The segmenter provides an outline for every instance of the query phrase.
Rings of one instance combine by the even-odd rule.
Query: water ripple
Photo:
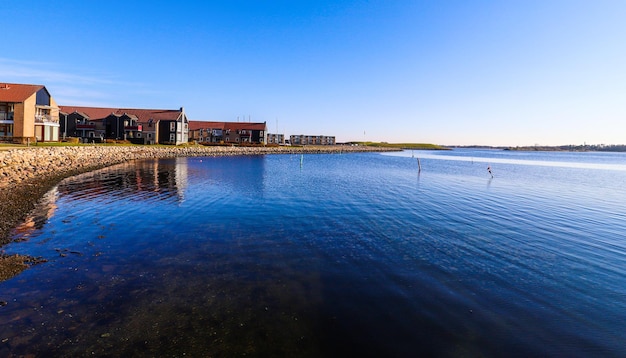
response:
[[[307,155],[303,160],[285,155],[238,158],[183,158],[130,163],[75,177],[62,182],[35,213],[34,224],[15,234],[31,239],[8,246],[6,250],[46,257],[50,261],[0,285],[1,290],[15,299],[0,311],[0,335],[8,341],[0,354],[24,355],[34,351],[71,356],[90,351],[113,355],[153,354],[180,355],[254,355],[499,356],[624,356],[626,347],[621,335],[626,317],[626,196],[620,156],[601,157],[597,167],[568,155],[464,151],[442,159],[440,154],[420,153],[422,172],[418,172],[415,158],[399,155],[358,154],[344,155]],[[487,174],[484,162],[493,164],[494,179]]]

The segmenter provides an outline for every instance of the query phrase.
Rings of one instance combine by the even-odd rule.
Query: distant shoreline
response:
[[[572,145],[554,146],[518,146],[514,147],[508,146],[492,146],[470,145],[468,146],[447,146],[447,148],[454,149],[456,148],[461,149],[485,149],[496,150],[519,151],[538,151],[561,152],[626,152],[626,145],[582,145],[576,146]]]

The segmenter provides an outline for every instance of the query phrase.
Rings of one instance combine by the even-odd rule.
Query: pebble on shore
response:
[[[133,160],[174,157],[280,154],[301,153],[325,153],[398,151],[394,148],[378,148],[355,146],[251,147],[211,146],[191,145],[175,147],[149,146],[88,146],[42,147],[15,149],[0,151],[0,247],[9,243],[11,230],[19,225],[44,194],[66,177]],[[40,260],[20,255],[7,255],[0,251],[0,281],[7,280]]]

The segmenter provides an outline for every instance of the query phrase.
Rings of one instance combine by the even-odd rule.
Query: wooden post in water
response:
[[[421,173],[421,163],[419,157],[417,158],[418,168],[418,173]]]

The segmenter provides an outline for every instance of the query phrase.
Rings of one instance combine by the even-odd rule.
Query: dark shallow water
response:
[[[190,158],[144,161],[117,166],[65,180],[47,195],[29,220],[15,231],[15,238],[23,241],[6,246],[5,251],[44,257],[49,260],[0,285],[0,330],[0,355],[96,356],[420,356],[626,356],[626,156],[622,154],[586,153],[530,153],[458,150],[450,152],[406,152],[392,155],[372,154]],[[487,173],[486,166],[492,166],[494,179]],[[415,155],[423,168],[419,175]]]

